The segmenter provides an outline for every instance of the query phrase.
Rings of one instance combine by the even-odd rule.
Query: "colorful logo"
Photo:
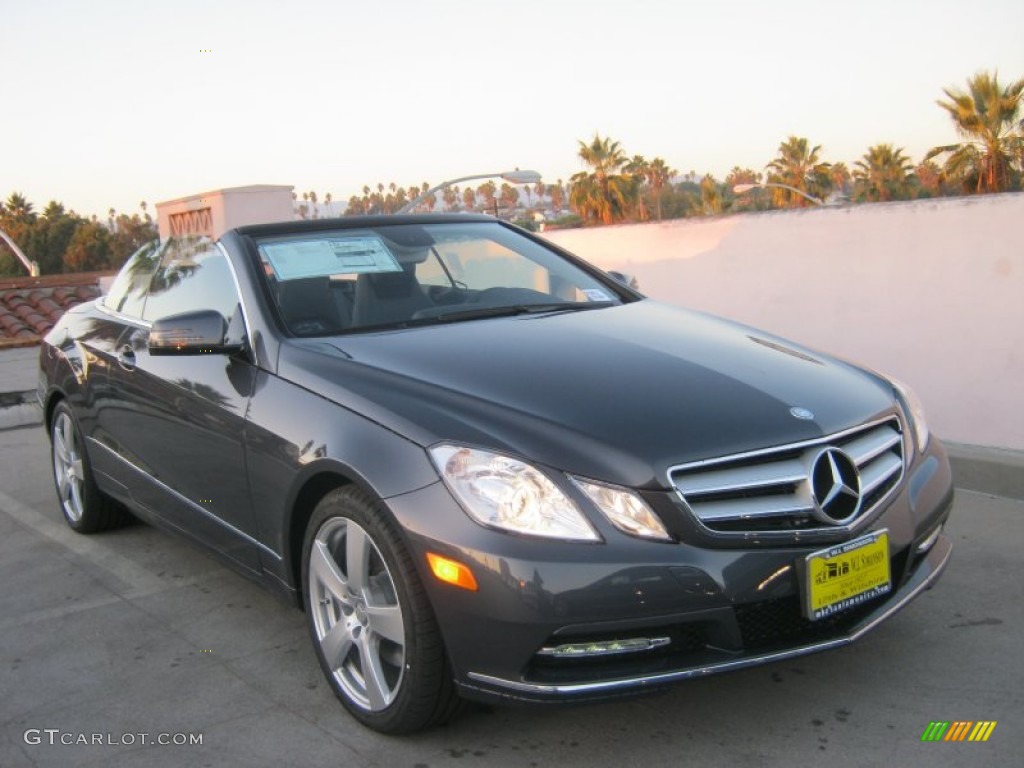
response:
[[[967,741],[982,742],[988,740],[997,725],[997,721],[931,721],[922,736],[920,741],[954,741],[958,742]]]

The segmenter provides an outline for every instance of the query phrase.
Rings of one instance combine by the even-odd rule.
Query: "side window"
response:
[[[131,317],[141,317],[147,289],[160,260],[160,243],[155,240],[143,246],[128,259],[115,279],[102,303],[108,308]]]
[[[227,319],[231,318],[239,302],[233,278],[223,253],[207,238],[185,237],[171,239],[164,248],[159,266],[152,278],[143,314],[145,320],[152,321],[172,315],[199,310],[216,310]]]

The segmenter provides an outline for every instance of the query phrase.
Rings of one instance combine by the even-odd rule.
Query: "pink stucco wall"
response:
[[[654,298],[734,318],[858,362],[909,382],[924,401],[933,431],[948,440],[1024,451],[1024,193],[991,196],[852,206],[551,232],[545,236],[603,268],[630,272],[638,278],[642,291]]]

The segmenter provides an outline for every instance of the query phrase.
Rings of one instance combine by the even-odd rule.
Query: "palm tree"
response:
[[[609,224],[615,220],[624,218],[630,207],[635,187],[630,177],[621,173],[626,157],[618,142],[595,135],[590,144],[579,141],[578,157],[591,168],[591,172],[582,171],[571,177],[570,202],[584,219]]]
[[[863,158],[854,163],[855,169],[853,173],[855,194],[859,200],[884,201],[910,198],[912,162],[903,153],[903,148],[894,148],[892,144],[882,143],[868,148]]]
[[[515,187],[507,183],[503,183],[500,188],[500,192],[499,199],[501,206],[510,212],[515,210],[520,204],[519,194]]]
[[[751,169],[734,166],[726,177],[725,184],[730,188],[734,187],[741,184],[760,184],[762,178],[762,174]]]
[[[828,174],[831,183],[831,187],[837,194],[846,195],[850,192],[850,184],[852,177],[850,170],[844,162],[837,162],[829,165]]]
[[[622,172],[632,178],[632,183],[635,193],[633,215],[637,221],[647,221],[650,217],[650,210],[649,201],[645,198],[650,192],[648,184],[650,173],[650,162],[641,155],[635,155],[622,166]]]
[[[937,101],[938,105],[949,113],[962,142],[933,148],[924,156],[926,161],[939,155],[947,154],[944,169],[947,177],[959,180],[966,189],[981,193],[1006,191],[1011,185],[1011,166],[1024,152],[1024,137],[1017,121],[1024,89],[1024,77],[1004,87],[1000,85],[997,73],[980,72],[967,81],[967,91],[951,88],[943,89],[949,101]]]
[[[647,179],[650,186],[655,202],[657,220],[662,220],[661,193],[665,186],[669,184],[671,178],[677,174],[676,170],[668,166],[666,162],[660,157],[656,157],[649,162],[647,172]]]
[[[442,199],[444,203],[446,211],[453,211],[457,206],[460,194],[459,187],[456,185],[449,185],[442,190]]]
[[[476,199],[476,193],[472,187],[467,186],[462,193],[463,202],[466,210],[472,212],[475,208],[477,200]]]
[[[480,185],[476,190],[478,197],[482,197],[484,201],[484,210],[495,211],[497,207],[496,202],[497,187],[493,181],[487,181]]]
[[[714,215],[719,214],[723,211],[724,203],[721,189],[714,177],[710,174],[706,174],[700,183],[700,190],[702,210],[705,215]]]
[[[564,203],[564,189],[560,178],[557,184],[548,185],[547,193],[551,201],[551,208],[557,213],[561,213]]]
[[[810,147],[807,138],[791,136],[779,145],[777,158],[765,166],[770,171],[767,181],[790,186],[813,196],[824,197],[832,186],[828,175],[829,164],[820,162],[819,157],[821,145]],[[784,189],[772,188],[773,196],[778,205],[788,207],[806,207],[811,202],[798,194]]]
[[[914,170],[914,176],[916,180],[917,192],[917,197],[933,197],[945,194],[944,185],[945,180],[941,168],[931,159],[920,163]]]

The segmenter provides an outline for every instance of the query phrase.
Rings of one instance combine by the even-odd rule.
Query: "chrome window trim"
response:
[[[248,341],[253,360],[253,365],[258,368],[259,366],[259,361],[252,333],[252,326],[250,322],[249,316],[242,293],[240,281],[237,272],[228,252],[219,240],[214,243],[224,257],[228,265],[235,287],[238,304],[241,309],[243,322],[245,326],[245,334]]]
[[[253,359],[253,364],[259,368],[259,361],[252,335],[252,328],[244,299],[242,295],[241,287],[237,272],[228,253],[221,243],[218,241],[212,244],[220,251],[227,264],[231,275],[245,327],[245,333]],[[120,321],[148,330],[152,330],[152,322],[128,315],[108,307],[105,303],[106,295],[96,300],[95,306],[102,312]]]
[[[152,323],[143,319],[131,316],[112,309],[102,301],[107,297],[105,296],[95,302],[97,309],[117,320],[148,330],[152,330]]]

